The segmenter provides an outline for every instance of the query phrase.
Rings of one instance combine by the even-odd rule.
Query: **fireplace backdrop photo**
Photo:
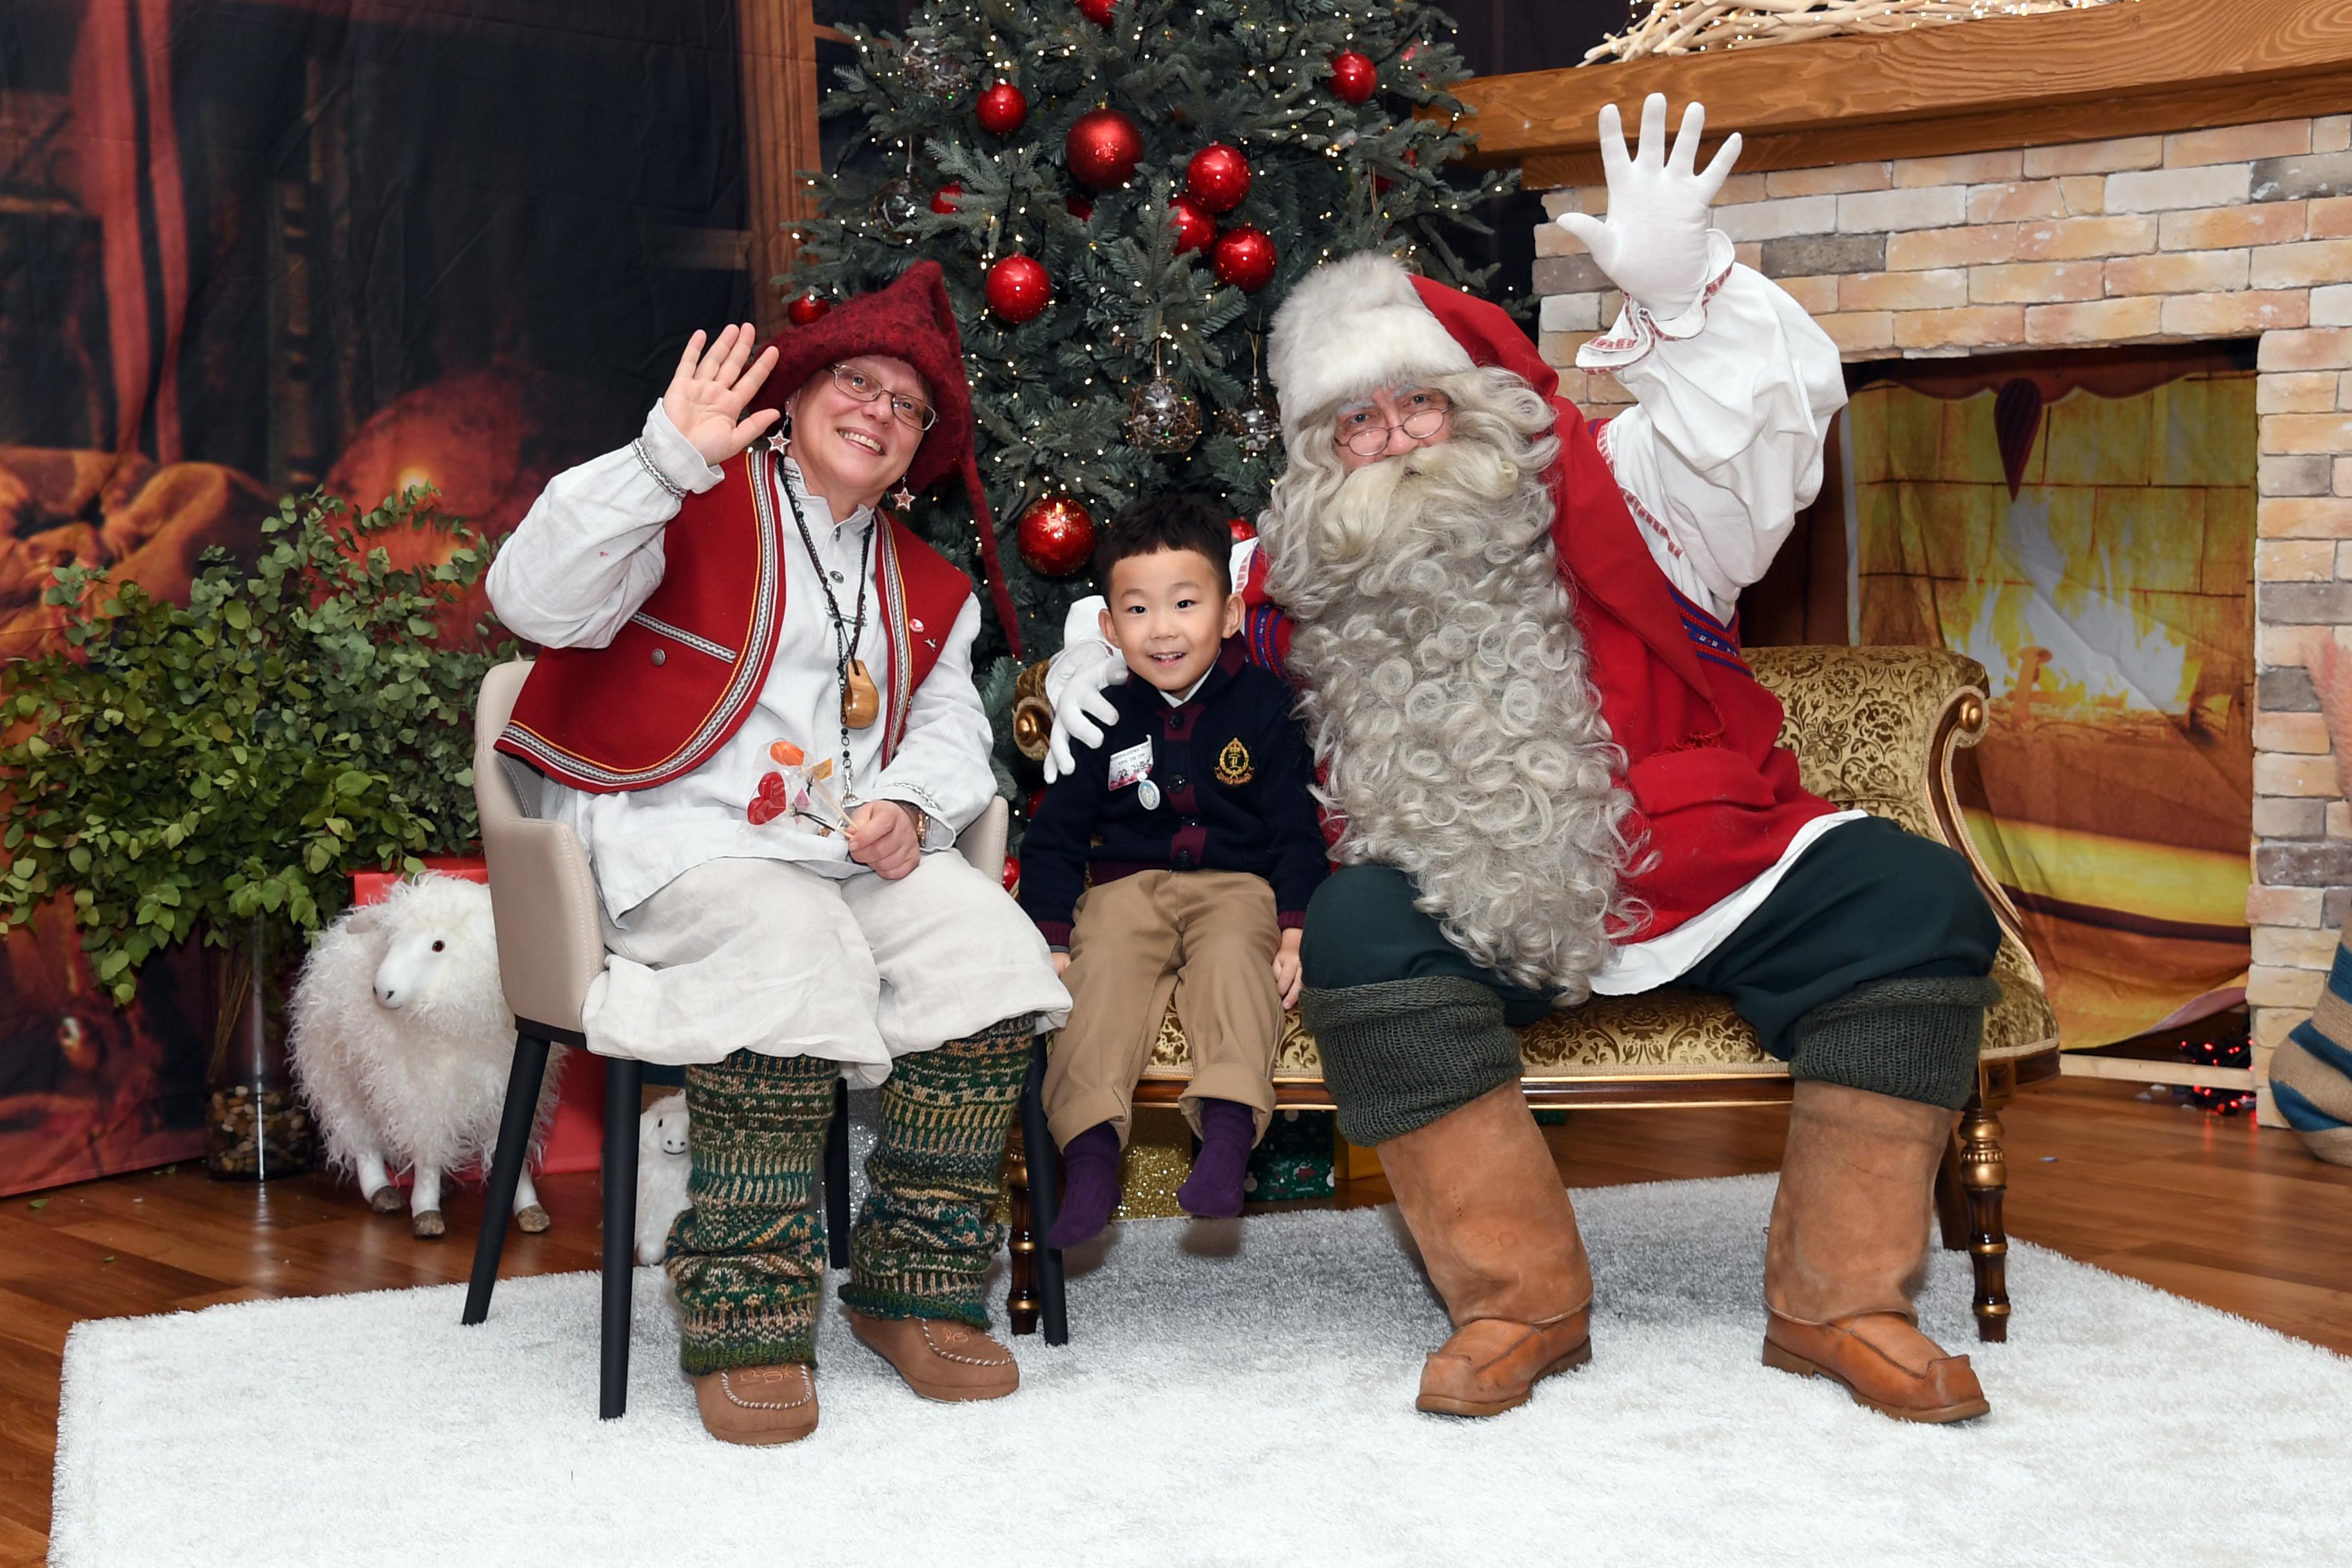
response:
[[[2251,947],[2245,916],[2252,786],[2252,578],[2257,452],[2253,357],[2220,349],[2137,351],[1853,370],[1857,386],[1844,421],[1856,643],[1942,646],[1978,658],[1990,675],[1988,731],[1958,769],[1972,839],[2017,908],[2071,1047],[2118,1041],[2241,1002]]]

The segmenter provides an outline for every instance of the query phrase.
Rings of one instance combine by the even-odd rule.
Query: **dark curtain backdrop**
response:
[[[278,494],[319,484],[363,504],[419,479],[437,484],[453,510],[499,530],[511,525],[549,476],[629,435],[691,328],[745,317],[751,295],[731,237],[747,221],[736,19],[730,0],[469,0],[457,6],[404,0],[0,0],[0,658],[38,652],[56,637],[38,595],[59,561],[97,562],[162,594],[181,594],[205,546],[248,547]],[[139,1004],[120,1011],[89,991],[69,924],[54,910],[0,951],[0,1193],[188,1156],[198,1149],[204,986],[193,954],[152,966]]]

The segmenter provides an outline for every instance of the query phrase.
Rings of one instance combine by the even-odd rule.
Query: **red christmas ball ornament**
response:
[[[1096,526],[1087,507],[1069,498],[1047,498],[1032,503],[1017,519],[1016,540],[1023,559],[1034,571],[1047,576],[1066,576],[1082,569],[1091,558],[1096,545]]]
[[[1010,324],[1020,325],[1034,320],[1045,310],[1052,300],[1052,283],[1045,267],[1030,257],[1015,254],[1001,258],[988,271],[983,289],[990,310]]]
[[[1377,68],[1371,59],[1360,52],[1349,50],[1332,56],[1330,81],[1334,95],[1349,104],[1360,104],[1367,100],[1376,89],[1378,82]]]
[[[1172,199],[1169,206],[1176,224],[1176,253],[1181,254],[1208,246],[1216,237],[1216,222],[1190,197],[1178,196]]]
[[[814,293],[805,293],[789,302],[787,312],[788,319],[793,326],[809,326],[821,319],[832,310],[832,302]]]
[[[1253,522],[1247,517],[1237,516],[1228,519],[1229,531],[1234,541],[1238,543],[1257,538],[1257,531]]]
[[[1028,105],[1026,97],[1018,87],[1008,81],[1000,80],[981,93],[975,107],[976,118],[983,129],[997,136],[1009,136],[1024,123]]]
[[[939,189],[930,198],[929,206],[931,211],[941,216],[955,216],[959,210],[953,199],[963,194],[964,188],[960,182],[950,182]]]
[[[1144,151],[1141,134],[1134,121],[1121,111],[1103,107],[1080,116],[1066,137],[1066,159],[1073,175],[1086,184],[1101,191],[1122,184],[1133,175]]]
[[[1210,251],[1211,267],[1222,280],[1253,294],[1273,279],[1278,258],[1274,242],[1262,231],[1251,226],[1241,226],[1223,232]]]
[[[1087,19],[1100,26],[1109,26],[1115,0],[1076,0],[1076,8]]]
[[[1208,212],[1221,214],[1234,210],[1246,197],[1252,183],[1252,170],[1241,152],[1224,143],[1213,143],[1196,153],[1187,164],[1186,194]]]
[[[1005,859],[1002,874],[1003,886],[1008,893],[1017,892],[1021,877],[1020,861],[1017,857],[1008,855]]]
[[[1095,204],[1091,197],[1079,193],[1071,193],[1066,196],[1064,205],[1067,212],[1081,222],[1089,222],[1093,215]]]

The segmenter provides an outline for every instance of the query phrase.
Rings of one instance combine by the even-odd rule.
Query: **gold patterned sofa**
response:
[[[1787,710],[1780,741],[1797,752],[1804,786],[1838,805],[1864,809],[1948,844],[1966,856],[2005,930],[1994,973],[2003,997],[1988,1017],[1977,1090],[1961,1115],[1936,1188],[1943,1244],[1971,1253],[1979,1333],[1984,1341],[2004,1340],[2010,1308],[2005,1289],[2004,1163],[1998,1110],[2020,1085],[2057,1074],[2058,1031],[2040,973],[2021,939],[2018,917],[1967,837],[1951,781],[1953,753],[1980,738],[1985,721],[1985,672],[1978,661],[1939,648],[1796,647],[1748,649],[1749,666]],[[1536,1108],[1604,1107],[1625,1109],[1787,1101],[1790,1089],[1786,1066],[1764,1052],[1749,1026],[1718,995],[1665,989],[1636,996],[1599,998],[1556,1013],[1520,1031],[1526,1098]],[[1275,1071],[1278,1104],[1301,1110],[1331,1109],[1315,1043],[1293,1011],[1287,1017]],[[1024,1163],[1016,1151],[1012,1168],[1014,1331],[1031,1332],[1038,1311]],[[1137,1097],[1139,1105],[1173,1105],[1190,1077],[1189,1049],[1171,1007]],[[1026,755],[1042,759],[1050,725],[1040,664],[1024,672],[1016,697],[1015,740]]]

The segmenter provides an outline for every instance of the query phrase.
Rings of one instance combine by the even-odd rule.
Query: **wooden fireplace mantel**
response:
[[[1471,111],[1461,127],[1477,136],[1476,163],[1520,165],[1530,188],[1600,182],[1595,118],[1603,103],[1617,101],[1631,131],[1645,95],[1661,90],[1676,108],[1693,98],[1706,104],[1710,127],[1745,134],[1744,172],[2059,143],[2352,110],[2352,0],[2125,0],[2106,7],[1920,27],[1902,34],[1847,37],[1476,79],[1455,89]]]

